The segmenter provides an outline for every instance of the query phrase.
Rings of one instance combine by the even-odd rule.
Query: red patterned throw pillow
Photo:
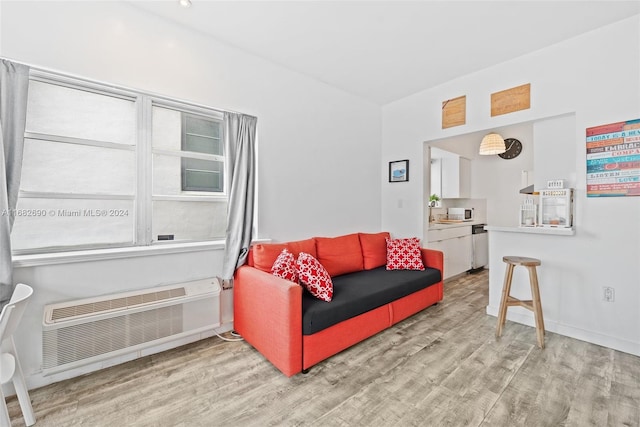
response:
[[[386,270],[424,270],[425,269],[422,259],[419,240],[418,238],[393,239],[386,238],[387,254]]]
[[[276,259],[271,269],[272,274],[278,277],[294,282],[298,283],[298,273],[295,258],[293,254],[286,249],[283,249]]]
[[[333,295],[333,284],[330,275],[317,259],[310,255],[304,252],[300,252],[296,263],[298,270],[300,282],[313,296],[327,302],[331,302]]]

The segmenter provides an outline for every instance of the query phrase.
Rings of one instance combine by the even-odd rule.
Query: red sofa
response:
[[[375,269],[388,277],[396,272],[385,272],[387,233],[356,233],[332,238],[320,237],[294,242],[271,244],[258,244],[251,248],[247,264],[237,270],[234,280],[234,328],[250,344],[286,375],[290,377],[359,342],[442,300],[443,296],[443,252],[421,248],[423,262],[432,275],[428,286],[311,334],[303,334],[303,300],[310,297],[299,284],[271,275],[271,266],[282,249],[286,248],[296,256],[301,252],[307,252],[317,258],[334,279],[334,283],[345,278],[350,279],[366,273],[377,274]],[[394,277],[400,278],[402,273]]]

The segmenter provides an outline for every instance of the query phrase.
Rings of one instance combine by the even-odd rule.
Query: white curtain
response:
[[[226,283],[230,283],[236,269],[245,263],[252,236],[255,189],[255,145],[257,118],[243,114],[224,112],[224,133],[226,142],[228,167],[230,182],[229,188],[228,219],[223,266],[222,278]]]
[[[2,148],[0,152],[0,306],[4,306],[9,300],[13,292],[12,263],[10,234],[13,226],[20,182],[22,164],[29,78],[29,67],[6,60],[0,59],[0,144]]]

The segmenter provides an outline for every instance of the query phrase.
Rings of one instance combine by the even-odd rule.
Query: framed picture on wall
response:
[[[409,180],[409,160],[400,160],[396,161],[389,162],[389,182],[405,182]]]

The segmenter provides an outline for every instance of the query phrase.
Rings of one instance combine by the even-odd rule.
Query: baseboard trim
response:
[[[546,330],[554,333],[616,350],[638,356],[640,356],[640,342],[635,342],[591,331],[545,318],[544,321]],[[527,311],[520,311],[518,306],[507,311],[507,320],[533,327],[535,327],[535,322],[533,314]],[[497,318],[499,307],[490,305],[486,307],[486,313]]]

